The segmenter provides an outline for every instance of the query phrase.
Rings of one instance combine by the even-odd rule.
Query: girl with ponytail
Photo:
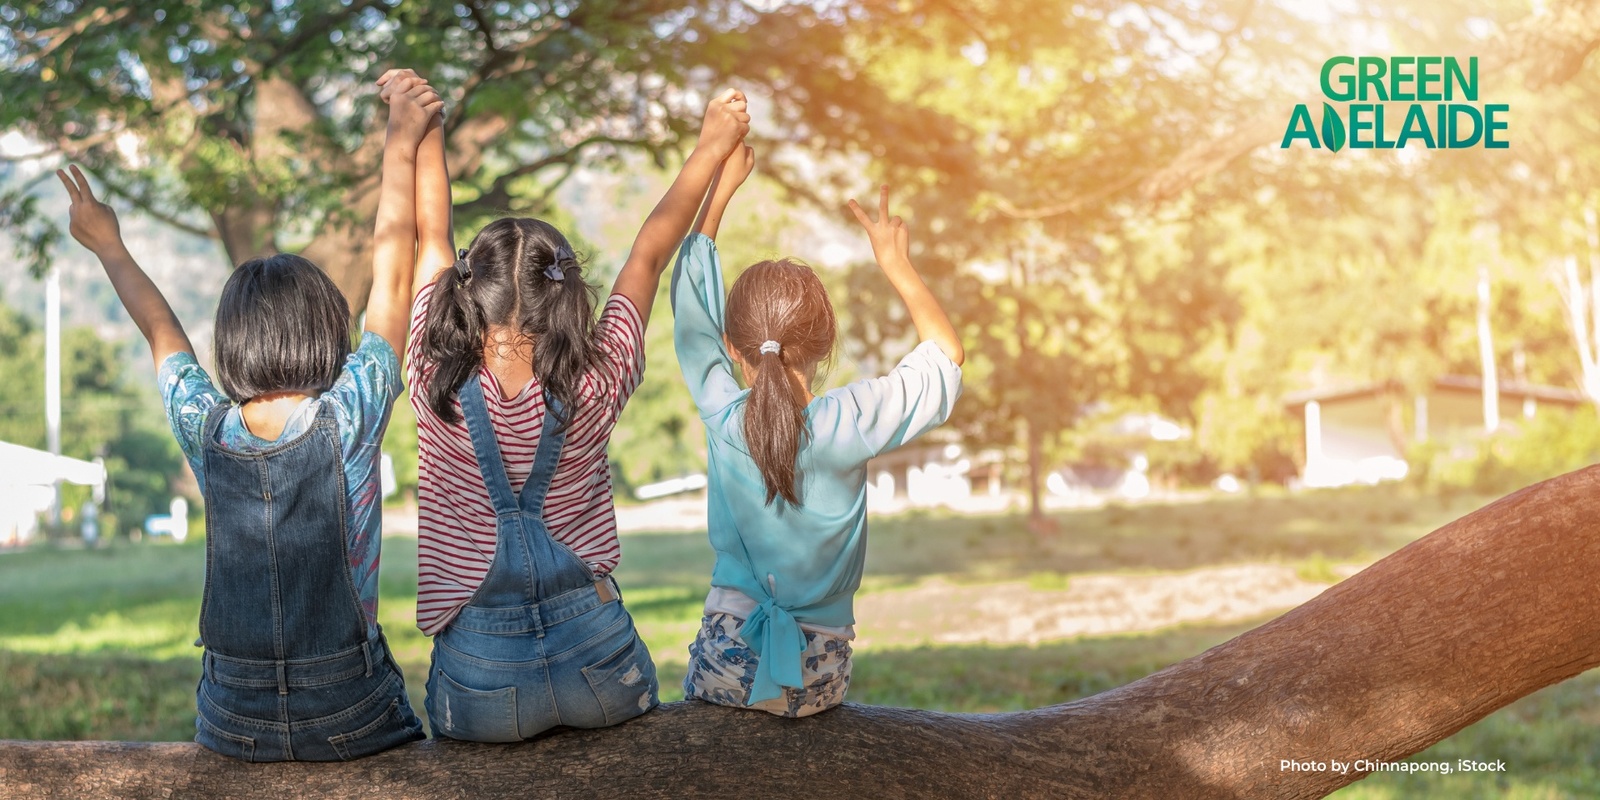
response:
[[[672,279],[675,345],[682,371],[708,431],[708,532],[716,558],[701,629],[691,648],[684,690],[687,697],[791,717],[809,716],[842,703],[849,683],[854,594],[861,581],[866,531],[866,462],[944,423],[960,393],[963,349],[947,317],[910,262],[907,227],[888,213],[888,186],[881,189],[878,218],[872,220],[853,200],[848,204],[868,234],[878,263],[907,306],[921,341],[888,375],[813,394],[819,368],[831,358],[835,343],[835,314],[822,284],[810,267],[791,259],[759,262],[741,273],[724,302],[721,263],[713,240],[728,201],[754,168],[753,152],[746,145],[731,153],[703,206],[694,232],[685,240]],[[734,375],[736,366],[750,388],[742,390]]]
[[[435,640],[425,702],[435,736],[494,742],[525,740],[559,725],[586,728],[615,725],[657,705],[656,670],[610,575],[620,558],[606,450],[611,432],[643,369],[643,334],[662,275],[722,159],[741,142],[749,122],[744,96],[730,89],[710,103],[697,145],[676,180],[643,226],[597,320],[597,294],[565,236],[547,221],[505,218],[485,226],[465,249],[456,251],[451,240],[449,183],[442,145],[423,148],[416,163],[419,198],[419,268],[425,285],[414,300],[409,371],[419,442],[419,537],[418,626]]]

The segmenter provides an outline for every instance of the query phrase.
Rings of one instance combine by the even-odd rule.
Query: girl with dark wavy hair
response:
[[[713,240],[727,203],[754,167],[754,153],[747,146],[730,156],[680,254],[672,284],[676,349],[682,371],[706,426],[708,446],[708,529],[716,559],[700,632],[691,646],[685,696],[790,717],[806,716],[839,705],[848,689],[854,622],[852,600],[861,580],[866,532],[866,466],[869,459],[901,445],[946,421],[960,393],[963,348],[944,311],[910,263],[908,230],[900,218],[888,216],[888,186],[882,189],[877,220],[851,201],[849,206],[869,235],[877,262],[906,304],[921,341],[889,374],[816,394],[817,369],[831,358],[835,343],[835,314],[822,284],[810,267],[791,259],[764,261],[744,269],[724,302],[721,263]],[[735,366],[749,388],[739,388]]]
[[[730,90],[710,102],[697,145],[671,188],[646,220],[597,320],[595,288],[565,235],[545,221],[511,217],[489,223],[464,250],[452,252],[449,187],[442,146],[423,145],[418,164],[421,290],[414,301],[410,372],[419,443],[419,558],[418,625],[435,639],[425,701],[435,736],[495,742],[529,739],[557,725],[592,728],[616,724],[650,710],[658,701],[654,664],[610,576],[620,557],[607,452],[610,433],[643,371],[643,335],[660,280],[720,161],[743,139],[749,120],[743,95]]]

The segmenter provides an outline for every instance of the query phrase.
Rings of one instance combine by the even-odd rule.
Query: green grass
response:
[[[873,521],[864,592],[883,592],[933,579],[972,584],[1018,580],[1037,590],[1067,590],[1074,575],[1102,572],[1145,572],[1264,561],[1291,564],[1304,579],[1332,583],[1339,566],[1375,559],[1481,504],[1474,498],[1441,499],[1387,488],[1286,496],[1234,497],[1165,505],[1120,506],[1058,514],[1059,535],[1038,539],[1013,514],[969,518],[929,512]],[[95,551],[41,549],[0,556],[0,738],[182,740],[193,736],[193,691],[200,664],[194,642],[203,576],[204,544],[126,545]],[[924,645],[881,637],[858,648],[850,697],[854,702],[972,712],[1016,710],[1061,703],[1119,686],[1233,637],[1251,625],[1188,626],[1146,634],[1080,638],[1031,646]],[[1511,769],[1506,775],[1385,774],[1368,778],[1339,794],[1349,798],[1471,797],[1580,798],[1600,793],[1600,674],[1591,673],[1527,697],[1416,757],[1422,760],[1503,759]],[[658,663],[663,700],[680,699],[687,644],[695,634],[712,558],[703,533],[645,533],[624,537],[625,560],[617,575],[634,618]],[[381,621],[406,675],[419,714],[429,643],[414,626],[415,541],[386,538],[381,584]],[[872,640],[875,621],[863,618],[859,628]]]

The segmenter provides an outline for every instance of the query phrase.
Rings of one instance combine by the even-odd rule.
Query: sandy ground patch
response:
[[[1065,590],[1036,589],[1021,581],[974,585],[931,579],[909,589],[875,592],[857,597],[858,646],[933,644],[1032,644],[1065,638],[1156,630],[1184,623],[1240,621],[1300,605],[1327,589],[1329,585],[1302,580],[1289,565],[1252,564],[1198,569],[1180,573],[1144,575],[1111,574],[1072,576]]]

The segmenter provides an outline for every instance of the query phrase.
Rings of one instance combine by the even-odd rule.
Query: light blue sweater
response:
[[[743,442],[742,425],[748,390],[740,389],[723,342],[725,295],[720,260],[713,240],[693,233],[684,243],[671,281],[675,347],[683,375],[707,429],[709,538],[716,555],[711,585],[740,591],[758,603],[739,634],[760,657],[749,703],[782,696],[781,687],[802,687],[801,655],[806,643],[798,622],[835,627],[854,625],[853,596],[861,581],[865,554],[867,461],[940,425],[948,418],[961,391],[961,370],[932,342],[921,343],[886,376],[858,381],[817,396],[804,410],[809,436],[803,438],[797,465],[798,508],[778,498],[768,506],[763,478]]]

